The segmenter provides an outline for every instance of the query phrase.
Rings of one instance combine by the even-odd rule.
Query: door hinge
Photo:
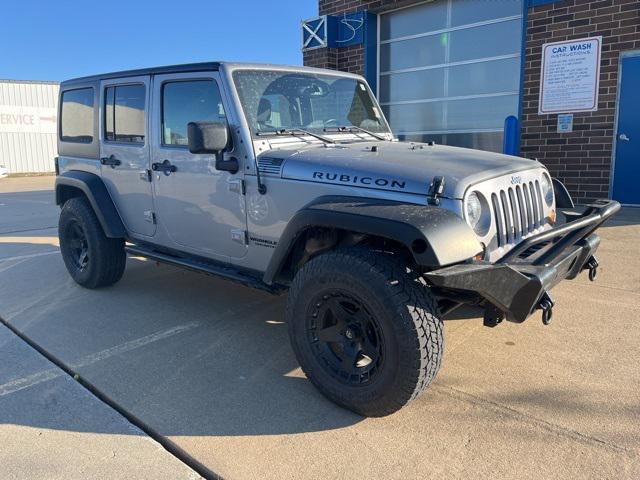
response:
[[[236,179],[238,180],[232,180],[228,181],[228,188],[230,192],[238,193],[244,195],[246,194],[246,190],[245,181],[241,179]]]
[[[146,169],[139,172],[139,178],[144,181],[151,182],[152,180],[152,172],[150,169]]]
[[[231,230],[231,237],[233,242],[239,243],[243,245],[248,245],[248,232],[244,230]]]
[[[154,212],[150,210],[146,210],[145,212],[144,210],[144,215],[145,221],[149,222],[150,223],[155,224],[157,223],[156,218],[155,212]]]

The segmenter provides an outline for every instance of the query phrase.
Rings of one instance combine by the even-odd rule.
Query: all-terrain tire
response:
[[[404,263],[392,255],[356,247],[333,251],[317,256],[304,265],[297,274],[290,289],[286,310],[289,335],[296,356],[307,377],[324,395],[337,404],[364,416],[384,416],[393,413],[420,395],[435,377],[440,367],[444,348],[443,325],[436,300],[425,285],[420,283]],[[356,358],[362,359],[353,366],[347,354],[362,348]],[[320,339],[336,340],[336,330],[342,330],[341,340],[324,342]],[[365,356],[366,343],[373,354]],[[355,348],[349,341],[360,338]],[[337,327],[345,324],[354,326],[346,329]]]
[[[72,278],[83,287],[94,289],[111,285],[117,282],[123,275],[126,264],[126,255],[124,247],[124,239],[106,237],[93,209],[85,197],[74,197],[65,202],[62,208],[59,220],[58,231],[62,256],[67,269]]]

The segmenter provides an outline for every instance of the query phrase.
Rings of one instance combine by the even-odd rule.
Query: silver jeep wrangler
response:
[[[485,326],[494,326],[504,319],[520,323],[540,308],[545,323],[550,322],[553,304],[549,290],[561,280],[575,278],[583,269],[596,276],[597,227],[620,208],[616,202],[604,200],[576,209],[563,185],[535,160],[427,143],[405,143],[396,141],[368,85],[360,76],[319,69],[226,63],[201,63],[113,73],[65,81],[60,88],[56,200],[61,207],[59,230],[61,252],[71,277],[83,287],[96,288],[116,283],[124,273],[127,253],[222,277],[277,294],[289,290],[286,316],[292,347],[303,370],[316,387],[331,400],[364,416],[382,416],[396,411],[419,395],[436,376],[444,351],[442,316],[465,303],[483,309]]]

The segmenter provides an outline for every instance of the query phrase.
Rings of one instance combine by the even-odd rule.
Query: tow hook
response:
[[[495,327],[504,320],[505,316],[504,312],[503,312],[494,306],[490,304],[484,309],[483,326],[492,328]]]
[[[597,275],[597,269],[599,265],[599,264],[595,256],[591,256],[587,262],[585,268],[589,270],[589,275],[588,273],[589,279],[590,281],[594,281]]]
[[[552,310],[554,305],[553,301],[549,294],[546,291],[542,296],[538,304],[538,309],[542,309],[542,321],[544,325],[548,325],[551,323],[553,314]]]

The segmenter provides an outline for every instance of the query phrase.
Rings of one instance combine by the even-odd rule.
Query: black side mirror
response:
[[[215,166],[217,170],[226,171],[234,174],[239,171],[239,161],[234,157],[227,160],[223,159],[222,153],[227,149],[229,141],[229,129],[225,123],[217,122],[190,122],[188,125],[188,145],[190,153],[199,154],[216,154],[216,162]]]
[[[227,124],[218,122],[190,122],[188,125],[188,145],[190,153],[199,154],[218,154],[224,151],[227,147],[229,140],[229,134]]]

